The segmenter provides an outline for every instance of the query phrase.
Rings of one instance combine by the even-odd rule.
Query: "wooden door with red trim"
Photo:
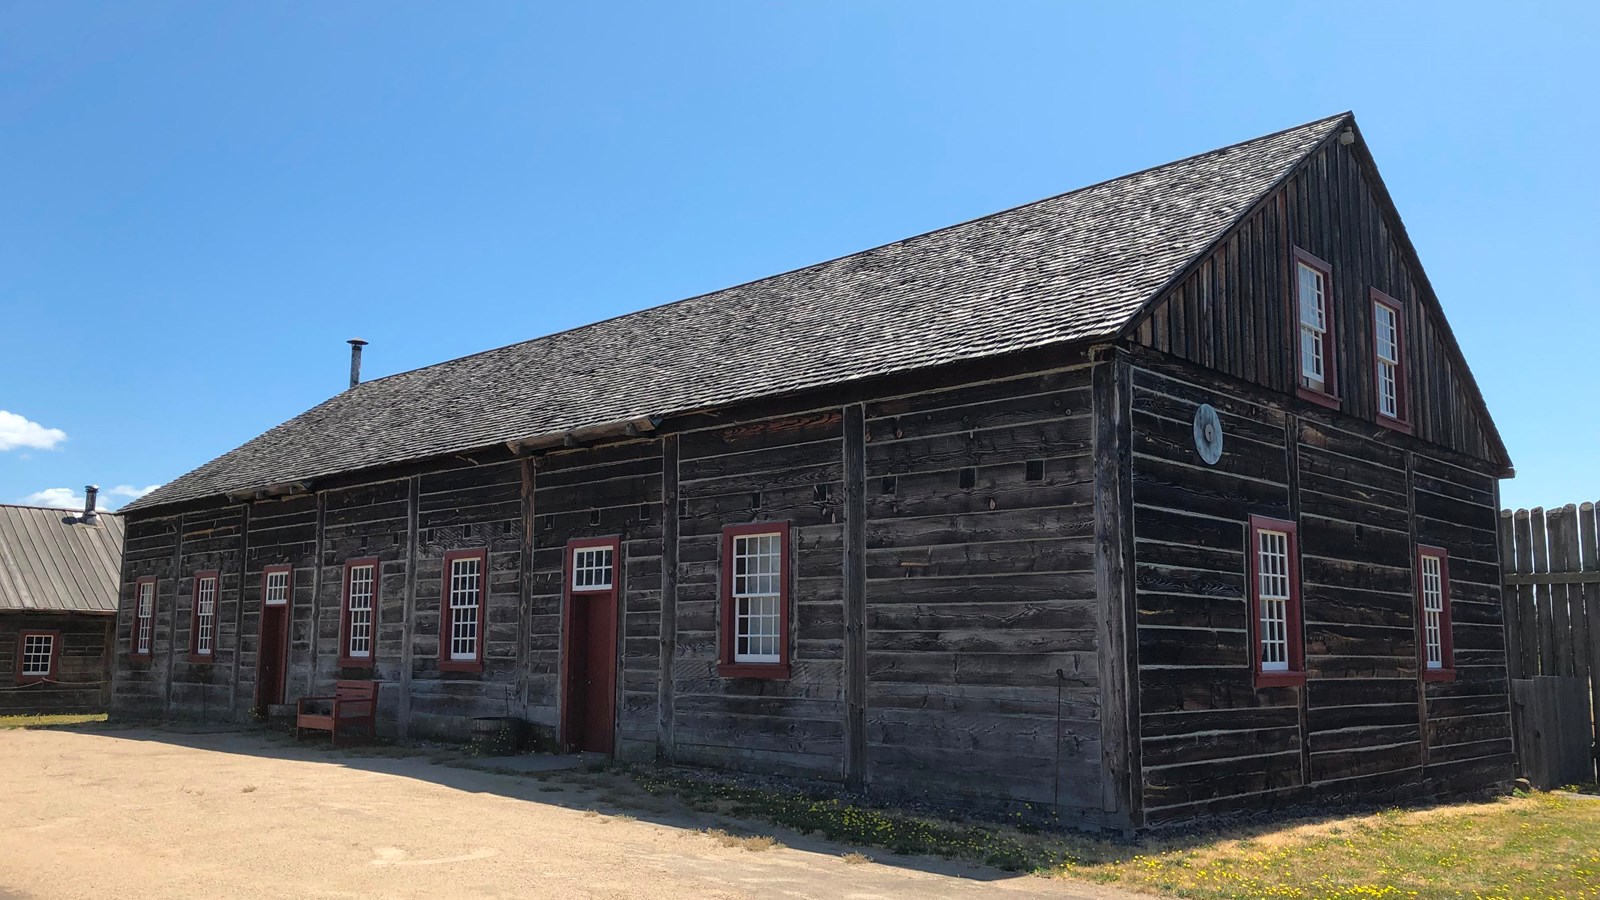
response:
[[[262,607],[256,707],[263,710],[270,705],[283,703],[286,675],[288,607],[283,605]]]
[[[567,547],[563,698],[565,713],[563,717],[563,744],[570,749],[613,754],[616,712],[618,616],[618,574],[619,544],[616,538],[571,541]]]

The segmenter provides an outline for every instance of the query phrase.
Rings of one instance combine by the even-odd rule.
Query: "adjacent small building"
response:
[[[124,535],[123,516],[93,510],[94,489],[83,513],[55,508],[0,505],[0,715],[98,712],[108,709],[110,698],[110,671]]]
[[[1497,538],[1497,480],[1512,472],[1504,446],[1353,117],[1346,113],[801,270],[359,385],[130,504],[114,713],[247,722],[253,712],[354,679],[381,680],[380,729],[407,736],[465,737],[474,717],[520,717],[563,745],[621,756],[839,781],[876,794],[1052,811],[1074,824],[1138,827],[1290,803],[1462,796],[1509,783],[1512,754]]]

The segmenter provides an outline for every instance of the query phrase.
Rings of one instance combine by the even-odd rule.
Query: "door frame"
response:
[[[612,610],[612,645],[611,745],[606,751],[608,756],[615,756],[618,731],[621,653],[619,646],[622,629],[620,598],[622,594],[623,571],[620,535],[609,535],[600,537],[570,539],[563,548],[562,576],[563,580],[561,625],[558,744],[564,751],[572,747],[571,661],[574,650],[573,633],[573,613],[575,597],[580,597],[587,601],[609,602]],[[574,589],[574,550],[608,546],[612,551],[612,578],[610,587],[603,589]]]
[[[283,610],[281,625],[278,629],[281,665],[280,703],[287,701],[288,668],[289,660],[289,641],[294,595],[293,564],[277,564],[263,567],[261,574],[261,584],[258,620],[258,636],[254,709],[264,714],[266,705],[263,701],[263,691],[262,672],[265,655],[263,651],[266,632],[266,616],[269,608]],[[268,574],[283,573],[288,575],[285,602],[271,604],[267,603],[267,582]]]

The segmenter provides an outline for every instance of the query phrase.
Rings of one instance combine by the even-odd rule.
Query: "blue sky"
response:
[[[1300,11],[1264,4],[875,3],[421,4],[0,3],[0,462],[0,502],[73,494],[87,481],[118,489],[112,505],[196,466],[343,389],[349,336],[368,338],[367,375],[401,371],[827,259],[1347,109],[1354,109],[1520,472],[1503,487],[1508,505],[1554,504],[1600,498],[1592,345],[1600,324],[1596,270],[1600,191],[1594,179],[1600,15],[1593,4],[1326,4]]]

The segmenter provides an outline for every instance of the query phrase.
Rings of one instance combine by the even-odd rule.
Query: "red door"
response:
[[[262,711],[269,705],[282,703],[284,695],[286,664],[288,609],[287,605],[271,605],[262,608],[258,664],[258,679],[256,699],[257,708]]]
[[[615,538],[570,542],[567,549],[566,606],[564,743],[571,749],[612,754],[614,737],[617,654],[617,562],[620,548]]]

